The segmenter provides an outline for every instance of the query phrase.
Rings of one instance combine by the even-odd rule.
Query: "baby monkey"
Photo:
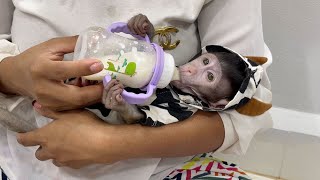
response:
[[[122,118],[128,124],[139,122],[144,125],[153,126],[159,126],[166,124],[183,120],[191,116],[197,109],[208,110],[222,110],[233,98],[238,91],[246,75],[246,65],[238,54],[226,51],[218,52],[210,52],[213,46],[205,46],[206,52],[200,53],[194,58],[186,64],[178,67],[180,79],[171,81],[170,85],[163,89],[157,89],[155,98],[150,105],[133,105],[129,104],[122,98],[121,94],[125,86],[117,80],[113,79],[106,85],[103,93],[102,102],[107,108],[118,112],[118,118]],[[153,25],[145,15],[140,14],[131,18],[128,23],[128,28],[134,33],[143,36],[147,35],[151,37],[154,33],[154,29]],[[218,49],[223,47],[217,45]]]

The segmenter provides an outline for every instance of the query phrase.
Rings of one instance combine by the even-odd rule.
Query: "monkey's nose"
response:
[[[184,65],[179,67],[179,72],[180,70],[181,75],[187,76],[194,75],[196,72],[197,74],[197,69],[195,67],[188,65]]]
[[[187,72],[191,75],[198,73],[197,72],[197,68],[193,66],[189,66],[187,69]]]

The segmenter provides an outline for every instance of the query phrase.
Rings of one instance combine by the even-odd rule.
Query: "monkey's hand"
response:
[[[130,30],[132,32],[139,35],[145,37],[147,33],[149,37],[152,37],[154,34],[154,27],[153,25],[146,16],[142,14],[138,14],[130,19],[128,23],[128,27]]]
[[[122,92],[124,88],[123,84],[118,81],[114,79],[112,79],[105,87],[103,93],[102,99],[102,103],[104,104],[107,109],[110,109],[118,112],[118,117],[122,119],[127,123],[130,124],[134,123],[143,118],[144,118],[144,116],[141,112],[137,107],[137,106],[129,104],[125,101],[121,95]]]
[[[121,113],[125,111],[126,106],[127,102],[122,98],[121,94],[124,88],[123,84],[118,81],[114,79],[112,79],[105,87],[103,92],[102,101],[102,102],[105,106],[107,108]]]

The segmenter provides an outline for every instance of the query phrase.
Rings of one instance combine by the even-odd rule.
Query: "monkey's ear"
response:
[[[269,59],[265,57],[255,56],[243,56],[258,64],[259,65],[261,65],[267,62],[268,60]]]
[[[209,104],[210,108],[219,109],[223,109],[229,102],[230,101],[226,98],[225,98],[223,99],[222,99],[216,102],[209,102]]]

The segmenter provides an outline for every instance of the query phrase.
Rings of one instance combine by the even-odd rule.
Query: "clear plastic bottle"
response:
[[[126,86],[134,88],[140,88],[146,90],[146,91],[151,90],[149,86],[153,86],[152,91],[156,88],[162,88],[168,85],[177,71],[172,55],[166,53],[156,44],[150,42],[148,37],[144,38],[136,35],[135,38],[131,36],[126,23],[114,23],[107,29],[99,27],[93,27],[89,28],[79,36],[74,53],[74,59],[77,60],[92,58],[100,60],[104,65],[104,70],[96,74],[84,77],[85,79],[92,80],[100,80],[113,78],[117,79]]]

